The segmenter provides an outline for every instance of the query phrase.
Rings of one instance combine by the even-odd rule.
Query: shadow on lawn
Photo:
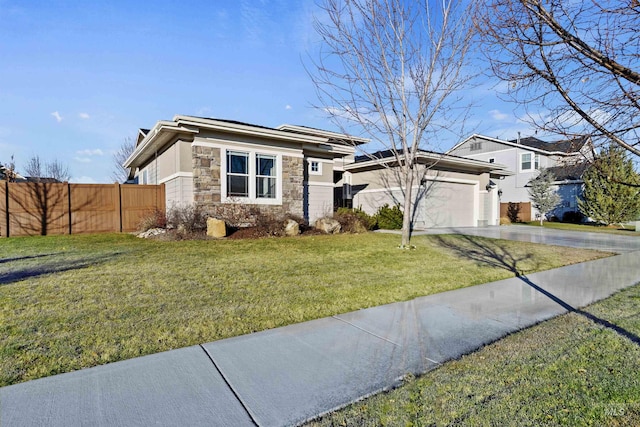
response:
[[[531,281],[519,268],[518,264],[525,260],[532,259],[533,255],[529,254],[517,258],[507,250],[507,248],[498,241],[462,235],[462,243],[455,239],[448,240],[436,235],[434,240],[442,247],[448,249],[460,256],[480,263],[504,269],[513,273],[519,279],[529,286],[558,304],[569,312],[578,314],[601,326],[605,327],[630,340],[640,346],[640,337],[617,325],[583,310],[574,307]]]
[[[67,259],[56,261],[47,262],[43,264],[35,266],[29,266],[11,271],[0,272],[0,285],[5,285],[26,279],[33,278],[49,274],[58,273],[85,268],[104,263],[112,260],[123,254],[122,252],[117,252],[105,255],[87,257],[76,259]],[[17,260],[37,258],[55,255],[49,254],[47,255],[26,257],[12,259]],[[9,260],[2,260],[1,263]]]
[[[49,253],[51,254],[29,255],[31,256],[16,257],[10,258],[0,259],[0,264],[4,264],[10,262],[15,262],[25,260],[41,258],[53,256],[57,254],[58,253]]]

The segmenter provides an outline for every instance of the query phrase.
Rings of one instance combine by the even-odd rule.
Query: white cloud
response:
[[[89,163],[91,162],[91,158],[87,157],[74,157],[74,160],[81,163]]]
[[[54,111],[56,112],[52,112],[51,114],[57,121],[59,124],[63,119],[61,115],[60,115],[58,111]]]
[[[98,182],[93,178],[88,176],[87,176],[82,176],[78,177],[72,177],[70,180],[71,183],[75,183],[94,184]]]
[[[501,121],[507,120],[509,117],[509,115],[501,112],[499,110],[495,109],[494,110],[490,110],[489,113],[494,120]]]
[[[81,119],[89,119],[90,117],[90,115],[88,113],[82,112],[78,114]]]
[[[79,150],[75,152],[80,156],[100,156],[104,155],[104,152],[100,149],[87,149],[83,150]]]
[[[292,109],[291,105],[286,105],[285,108],[285,110],[290,110]]]

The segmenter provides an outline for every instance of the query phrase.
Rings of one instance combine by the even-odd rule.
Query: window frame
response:
[[[265,150],[254,150],[243,148],[221,148],[220,159],[220,199],[221,203],[236,203],[257,204],[278,205],[282,205],[282,154]],[[239,153],[247,155],[248,178],[248,192],[247,196],[230,196],[228,192],[228,178],[230,174],[228,170],[229,153]],[[273,179],[273,193],[274,197],[259,197],[258,192],[258,183],[261,178]],[[274,159],[273,171],[273,175],[258,175],[258,159],[262,156]],[[237,175],[233,172],[231,176]]]
[[[256,171],[255,177],[256,183],[256,191],[255,195],[257,199],[267,199],[272,200],[276,198],[277,192],[276,188],[278,171],[277,164],[277,157],[274,155],[259,153],[255,153]],[[267,175],[260,174],[260,165],[259,163],[260,159],[268,159],[273,161],[273,166],[270,172],[273,174]],[[261,195],[260,187],[263,187],[259,184],[264,181],[266,180],[269,188],[268,193],[272,192],[273,196],[265,196]],[[270,180],[273,180],[273,184],[270,184]]]
[[[316,159],[308,159],[308,173],[309,175],[320,176],[323,174],[322,166],[322,162],[320,160]],[[317,165],[317,170],[313,171],[313,164]]]
[[[225,154],[226,158],[225,177],[226,187],[225,196],[229,198],[246,198],[250,196],[250,157],[249,153],[243,151],[227,150]],[[244,178],[244,186],[246,189],[246,193],[230,194],[230,181],[232,177],[240,177]],[[245,172],[232,172],[233,163],[230,160],[231,156],[241,157],[245,157]]]
[[[520,154],[520,162],[519,167],[521,172],[529,172],[541,169],[540,168],[540,154],[532,152],[524,152]],[[530,168],[523,168],[523,159],[525,155],[530,155]]]

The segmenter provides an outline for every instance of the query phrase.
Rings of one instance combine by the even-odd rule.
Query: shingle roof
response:
[[[563,181],[580,180],[583,174],[589,166],[589,163],[585,162],[579,162],[579,163],[556,166],[548,168],[549,171],[553,173],[556,181]]]
[[[518,144],[550,152],[557,152],[568,153],[580,151],[584,144],[588,141],[588,137],[581,137],[568,140],[562,140],[551,142],[546,142],[534,137],[526,137],[519,139],[509,140],[509,142]]]

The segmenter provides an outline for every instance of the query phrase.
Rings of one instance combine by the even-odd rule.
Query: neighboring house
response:
[[[446,153],[453,155],[504,165],[513,172],[513,176],[507,176],[496,182],[500,193],[500,202],[505,203],[530,202],[527,183],[536,176],[540,168],[550,168],[556,178],[555,184],[561,197],[561,205],[551,213],[559,218],[566,212],[578,210],[577,203],[578,198],[581,194],[582,184],[581,177],[589,161],[593,159],[593,153],[590,138],[586,137],[569,140],[550,142],[545,142],[533,137],[529,137],[515,140],[505,140],[474,134],[456,145]],[[535,218],[538,213],[534,211],[529,213],[531,218]]]
[[[151,129],[140,129],[136,148],[124,165],[131,170],[129,178],[140,184],[165,184],[167,207],[194,203],[209,213],[230,216],[240,208],[249,207],[275,215],[290,214],[305,218],[310,222],[332,212],[335,204],[334,195],[336,185],[340,186],[345,163],[353,160],[355,145],[364,144],[367,140],[301,126],[285,125],[273,128],[226,120],[177,115],[170,121],[160,121]]]
[[[436,227],[472,227],[490,225],[499,225],[499,201],[494,182],[510,175],[505,166],[482,161],[426,151],[420,151],[417,156],[417,163],[414,167],[416,174],[416,184],[413,189],[412,199],[414,204],[413,223],[414,230]],[[392,206],[397,203],[403,206],[404,194],[399,183],[399,170],[397,161],[389,150],[355,158],[355,163],[345,165],[346,177],[350,181],[354,207],[359,207],[369,214],[374,214],[378,208],[386,203]]]

